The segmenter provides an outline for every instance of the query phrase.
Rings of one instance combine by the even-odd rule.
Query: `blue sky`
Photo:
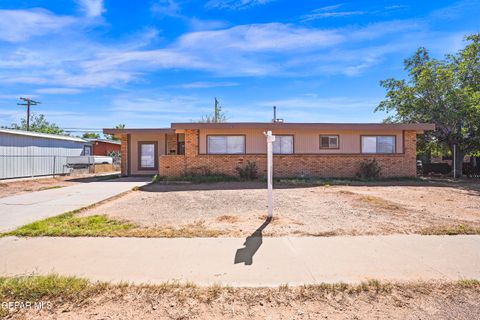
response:
[[[280,117],[289,122],[380,122],[385,116],[372,111],[385,94],[378,81],[390,77],[404,77],[402,61],[420,46],[428,47],[434,57],[441,57],[462,47],[464,35],[480,31],[480,0],[448,1],[319,1],[255,0],[157,0],[145,1],[79,0],[23,1],[3,0],[0,5],[0,126],[16,122],[24,115],[23,108],[16,106],[18,96],[29,96],[42,102],[35,110],[65,128],[102,128],[124,123],[129,127],[162,127],[174,122],[194,120],[211,111],[214,97],[218,98],[230,121],[269,121],[272,116],[271,106],[276,105]]]

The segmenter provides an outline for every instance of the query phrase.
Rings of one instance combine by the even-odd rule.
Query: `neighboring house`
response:
[[[15,178],[69,173],[69,169],[67,166],[67,158],[71,157],[84,155],[84,148],[90,144],[90,143],[80,138],[18,130],[0,129],[0,179]]]
[[[121,139],[122,166],[121,170],[123,175],[149,175],[158,173],[163,176],[179,176],[191,173],[219,173],[236,176],[236,167],[245,165],[247,161],[256,161],[260,175],[266,174],[266,140],[263,133],[269,129],[277,136],[274,146],[274,175],[288,177],[299,176],[354,177],[362,161],[375,158],[381,168],[381,176],[386,177],[412,177],[416,175],[416,135],[435,128],[434,124],[372,124],[354,123],[350,124],[316,123],[277,123],[172,123],[170,128],[146,129],[104,129],[104,133],[113,134]]]
[[[85,139],[91,143],[91,145],[86,147],[85,152],[85,154],[88,154],[98,156],[106,156],[110,154],[112,152],[116,152],[120,153],[121,146],[121,142],[119,141],[104,139]]]

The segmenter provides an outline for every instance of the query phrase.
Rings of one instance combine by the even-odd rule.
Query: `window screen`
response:
[[[320,147],[326,149],[335,149],[339,147],[339,139],[337,135],[321,135],[320,138]]]
[[[155,144],[151,143],[141,143],[140,146],[140,167],[143,168],[155,168]]]
[[[395,142],[396,136],[362,136],[362,153],[395,153]]]
[[[273,153],[276,154],[293,154],[293,136],[275,136],[275,140],[273,143]]]
[[[208,154],[241,154],[245,153],[245,136],[208,136]]]

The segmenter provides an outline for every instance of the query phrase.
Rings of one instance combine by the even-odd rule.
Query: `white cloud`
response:
[[[178,42],[179,46],[186,49],[190,48],[218,50],[223,49],[255,52],[256,51],[275,51],[292,50],[297,51],[306,48],[316,48],[327,47],[341,42],[344,38],[339,32],[328,30],[308,29],[286,24],[276,23],[269,23],[265,24],[260,24],[242,25],[222,30],[194,32],[185,35],[180,38]]]
[[[58,32],[75,22],[74,18],[66,16],[58,16],[53,14],[47,10],[41,9],[32,9],[28,10],[0,10],[0,40],[11,42],[19,42],[28,40],[34,36],[39,36]]]
[[[151,11],[156,14],[161,15],[173,17],[180,17],[180,10],[181,10],[180,6],[176,1],[172,0],[157,0],[151,7]]]
[[[188,18],[188,23],[192,29],[194,31],[198,31],[211,30],[225,28],[228,26],[228,23],[223,21],[215,20],[203,20],[195,18],[190,18],[189,20]]]
[[[320,110],[329,110],[350,112],[364,108],[375,108],[381,99],[375,98],[360,98],[338,97],[321,97],[315,94],[306,94],[299,96],[285,99],[262,101],[257,104],[261,106],[276,106],[280,109],[304,109],[317,108]]]
[[[231,77],[240,76],[297,76],[321,74],[343,74],[351,76],[359,74],[378,63],[384,55],[411,44],[411,41],[403,41],[405,33],[422,30],[422,25],[406,21],[398,21],[333,29],[308,28],[291,24],[273,23],[242,25],[217,30],[197,31],[186,33],[170,43],[153,49],[147,49],[159,35],[157,29],[147,29],[118,44],[107,44],[86,39],[81,31],[68,34],[48,41],[28,43],[9,51],[0,49],[4,58],[0,62],[0,82],[40,84],[44,86],[77,88],[90,87],[120,86],[133,81],[141,81],[146,74],[166,69],[198,70],[221,76]],[[210,83],[196,83],[192,87],[207,87]],[[370,42],[380,40],[385,44],[380,47]],[[57,46],[60,41],[63,45]]]
[[[36,89],[35,92],[42,94],[76,94],[82,92],[81,90],[72,88],[43,88],[39,89]]]
[[[172,86],[174,87],[188,89],[200,89],[204,88],[223,87],[227,87],[238,86],[239,84],[240,83],[232,82],[190,82],[192,83],[188,83]]]
[[[86,16],[91,17],[96,17],[101,16],[103,12],[105,12],[103,0],[76,0],[76,1],[80,7],[80,9],[84,12]]]
[[[367,13],[363,11],[341,11],[339,12],[320,12],[308,14],[301,17],[301,21],[305,22],[319,19],[328,18],[342,17],[351,16],[363,15]]]
[[[205,7],[207,8],[224,9],[243,9],[259,5],[262,5],[273,1],[275,0],[210,0],[206,3]]]

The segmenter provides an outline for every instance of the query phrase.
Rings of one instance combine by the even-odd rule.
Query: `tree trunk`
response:
[[[455,178],[458,178],[462,176],[463,172],[463,161],[465,153],[464,151],[460,149],[457,144],[457,146],[455,152],[455,158],[453,157],[454,153],[454,149],[453,144],[450,148],[452,156],[452,176],[453,174],[453,170],[454,164],[456,164],[455,169],[456,169]]]

